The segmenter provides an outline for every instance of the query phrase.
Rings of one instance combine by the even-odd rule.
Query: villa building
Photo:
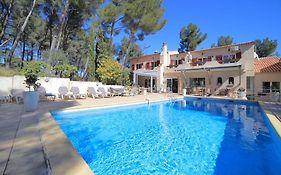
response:
[[[188,94],[201,95],[226,95],[230,96],[239,90],[244,89],[246,91],[248,98],[253,98],[257,96],[264,96],[272,92],[271,88],[275,87],[275,91],[280,91],[281,73],[281,63],[279,57],[273,57],[259,58],[255,52],[255,42],[247,42],[230,45],[206,49],[192,51],[187,53],[179,53],[176,51],[168,51],[167,44],[163,44],[161,53],[156,53],[130,59],[130,63],[133,74],[133,80],[134,84],[147,88],[149,91],[162,92],[173,91],[171,92],[182,94],[185,88]]]

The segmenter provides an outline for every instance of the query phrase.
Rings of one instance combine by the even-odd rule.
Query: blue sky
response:
[[[144,50],[145,54],[153,53],[155,50],[160,51],[163,42],[167,42],[169,50],[176,50],[179,46],[179,32],[182,26],[184,26],[191,22],[197,24],[201,31],[208,34],[206,40],[199,45],[196,49],[209,48],[212,43],[216,43],[219,35],[228,35],[233,37],[235,43],[256,40],[254,39],[268,37],[271,39],[277,39],[279,44],[277,50],[281,55],[281,0],[163,0],[163,6],[165,10],[164,14],[164,18],[167,19],[167,23],[161,30],[154,34],[146,37],[145,40],[139,43],[142,47],[151,46]]]

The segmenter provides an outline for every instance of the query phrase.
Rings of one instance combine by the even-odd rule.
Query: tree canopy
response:
[[[196,49],[196,47],[206,39],[207,35],[206,32],[204,35],[201,31],[198,26],[192,23],[189,23],[188,25],[181,28],[180,33],[180,47],[178,50],[180,53],[185,52],[192,51]]]
[[[22,69],[28,64],[25,63],[34,60],[44,61],[50,65],[51,73],[55,73],[54,76],[61,76],[66,77],[70,76],[69,70],[74,70],[72,66],[76,67],[75,71],[70,71],[78,76],[72,76],[88,80],[97,80],[100,76],[97,70],[103,58],[107,57],[114,61],[117,58],[125,71],[129,57],[142,54],[142,50],[137,41],[142,41],[145,36],[155,33],[165,25],[166,20],[162,18],[163,14],[162,0],[82,0],[28,0],[24,1],[8,0],[2,0],[0,4],[0,58],[6,67]],[[122,34],[123,40],[116,43],[116,36]]]
[[[277,40],[270,40],[268,37],[262,40],[259,39],[255,40],[256,44],[256,53],[257,53],[259,57],[265,57],[270,55],[274,53],[276,49],[278,44]]]

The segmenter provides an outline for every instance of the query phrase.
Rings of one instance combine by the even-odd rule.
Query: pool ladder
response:
[[[169,97],[169,101],[173,103],[176,102],[176,98],[174,97]]]

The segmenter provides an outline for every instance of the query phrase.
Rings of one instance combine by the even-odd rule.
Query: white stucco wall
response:
[[[6,96],[10,95],[10,92],[12,88],[13,80],[11,77],[0,77],[0,96]]]
[[[107,89],[110,87],[120,87],[122,86],[112,85],[103,85],[102,83],[98,82],[90,82],[76,81],[72,81],[68,78],[45,77],[39,77],[39,78],[38,82],[45,88],[47,93],[52,93],[58,95],[58,91],[59,87],[64,86],[66,86],[70,91],[71,87],[79,87],[80,93],[82,94],[86,94],[87,92],[88,87],[96,87],[103,86]],[[28,89],[26,86],[25,81],[24,83],[25,78],[24,76],[4,77],[0,76],[0,96],[6,96],[10,95],[11,90],[14,89],[22,89],[27,91]]]

